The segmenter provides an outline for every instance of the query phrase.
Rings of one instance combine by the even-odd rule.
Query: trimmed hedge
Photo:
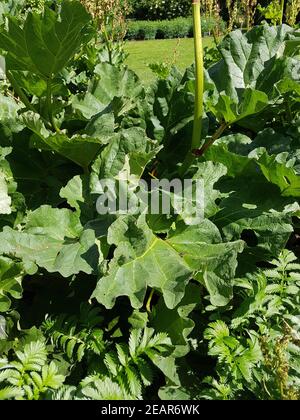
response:
[[[156,22],[146,21],[129,21],[128,26],[126,34],[125,39],[134,40],[144,40],[155,39],[157,34],[158,28]]]
[[[139,40],[162,39],[181,38],[193,36],[193,27],[191,18],[177,18],[172,20],[150,21],[128,21],[128,27],[125,39],[132,40]],[[207,34],[212,31],[216,24],[215,19],[210,19],[202,18],[202,30],[203,34]],[[223,21],[221,30],[225,31],[225,24]]]

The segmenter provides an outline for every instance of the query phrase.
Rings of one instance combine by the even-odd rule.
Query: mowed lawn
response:
[[[127,41],[125,45],[125,50],[129,55],[126,62],[129,67],[134,70],[145,84],[148,84],[156,77],[148,67],[150,63],[159,62],[171,63],[176,65],[179,69],[184,69],[193,63],[194,59],[193,42],[193,38],[183,38],[181,39],[153,40],[141,41]],[[210,36],[203,39],[203,47],[213,45],[213,40]]]

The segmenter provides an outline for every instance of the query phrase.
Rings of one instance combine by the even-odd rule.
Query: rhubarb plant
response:
[[[218,47],[221,58],[207,69],[203,65],[200,25],[200,1],[194,1],[192,7],[195,29],[195,63],[182,73],[175,68],[146,88],[136,74],[119,60],[111,65],[101,53],[93,19],[77,0],[63,0],[55,11],[45,2],[45,10],[29,11],[23,19],[5,15],[0,31],[0,51],[6,62],[6,79],[0,84],[0,398],[38,400],[75,399],[299,399],[299,294],[300,100],[299,31],[286,25],[255,27],[246,33],[238,29],[225,36]],[[120,207],[101,214],[99,203],[111,202],[109,184],[101,184],[104,179],[119,187],[115,202],[119,205],[126,190],[132,207],[156,191],[160,200],[169,199],[170,209],[127,213]],[[178,192],[161,185],[154,189],[152,180],[168,182],[190,180],[203,186],[200,195],[183,183],[183,192],[189,192],[186,202],[201,210],[201,217],[195,221],[179,204]]]

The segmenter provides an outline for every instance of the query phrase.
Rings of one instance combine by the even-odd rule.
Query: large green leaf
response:
[[[0,143],[4,146],[3,142],[7,137],[8,139],[11,137],[12,133],[21,131],[24,126],[18,118],[18,112],[21,108],[21,105],[14,98],[6,96],[0,93],[0,132],[1,138]]]
[[[154,235],[145,222],[143,217],[139,218],[137,222],[134,217],[127,216],[117,220],[109,229],[108,238],[108,242],[117,246],[114,253],[114,257],[110,263],[108,273],[103,277],[99,279],[97,286],[92,296],[105,306],[109,308],[113,307],[115,300],[118,296],[129,296],[132,307],[140,308],[143,304],[147,289],[147,287],[152,287],[162,293],[166,306],[171,309],[175,307],[181,300],[184,295],[185,288],[191,276],[191,271],[185,262],[172,246],[167,242]]]
[[[90,81],[87,92],[82,97],[78,96],[74,96],[72,99],[72,105],[74,109],[79,111],[85,119],[89,119],[105,110],[110,105],[111,111],[115,108],[112,102],[114,98],[122,99],[121,109],[117,110],[119,114],[135,106],[134,104],[143,91],[142,85],[139,82],[137,77],[134,72],[126,68],[119,68],[108,63],[101,63],[96,66],[95,71],[95,77]]]
[[[198,225],[186,227],[182,222],[176,228],[168,237],[168,241],[183,257],[188,265],[195,274],[195,278],[204,284],[210,295],[211,303],[216,306],[223,306],[227,304],[232,297],[233,280],[237,264],[237,255],[243,251],[244,245],[243,241],[223,242],[220,232],[213,223],[206,219]]]
[[[277,255],[285,245],[293,229],[292,224],[292,216],[298,214],[299,207],[289,195],[297,197],[298,191],[298,176],[293,168],[294,160],[286,161],[287,154],[270,156],[261,149],[252,151],[248,157],[246,151],[252,148],[252,144],[247,140],[242,144],[239,137],[230,136],[219,141],[216,145],[206,152],[206,157],[227,166],[229,178],[222,178],[218,184],[220,193],[223,197],[219,204],[219,211],[213,216],[212,220],[221,230],[228,241],[245,239],[248,245],[242,255],[245,270],[249,269],[253,263],[266,259],[273,255]],[[247,155],[238,154],[239,151]]]
[[[253,140],[249,142],[247,146],[240,149],[239,153],[246,156],[255,149],[260,148],[265,148],[268,154],[272,155],[276,155],[283,152],[289,152],[289,158],[291,159],[298,156],[300,149],[298,139],[298,132],[292,133],[293,129],[289,131],[285,126],[279,129],[279,126],[276,131],[274,128],[266,128],[259,132]],[[297,159],[299,160],[299,156]]]
[[[186,288],[185,295],[184,297],[177,307],[173,309],[168,309],[161,297],[158,304],[154,306],[151,316],[151,325],[158,331],[167,333],[171,340],[173,346],[175,346],[175,350],[172,354],[173,357],[183,357],[189,352],[190,348],[188,341],[188,337],[195,325],[194,321],[188,317],[200,302],[200,288],[193,284],[189,284]]]
[[[48,206],[43,206],[28,214],[25,226],[22,231],[12,229],[6,226],[0,234],[0,254],[5,254],[24,261],[24,263],[34,263],[50,272],[59,272],[63,277],[68,277],[81,271],[90,274],[97,265],[98,261],[98,252],[95,242],[95,235],[93,230],[84,230],[81,225],[78,216],[70,210],[64,209],[55,209]]]
[[[0,214],[10,214],[11,212],[11,198],[8,194],[8,188],[4,174],[0,172]]]
[[[80,2],[66,0],[62,2],[61,12],[58,20],[57,14],[49,8],[45,8],[44,15],[33,13],[28,13],[23,29],[16,19],[11,17],[9,20],[8,30],[3,30],[0,34],[0,48],[7,52],[6,61],[7,70],[16,70],[31,71],[47,78],[57,74],[64,68],[77,51],[86,38],[86,27],[90,20],[90,16]]]
[[[269,62],[264,72],[261,73],[257,79],[256,84],[256,88],[266,93],[269,98],[278,97],[278,91],[281,93],[286,93],[294,90],[299,93],[300,71],[300,63],[299,59],[288,57],[273,57]]]
[[[0,147],[0,215],[8,215],[12,215],[10,214],[24,208],[23,196],[17,192],[17,185],[14,178],[11,168],[7,160],[7,156],[11,154],[12,148],[5,147],[5,148]],[[7,220],[13,220],[10,216]]]
[[[39,149],[51,151],[52,150],[60,154],[86,169],[91,162],[92,162],[98,153],[109,140],[109,136],[113,136],[113,119],[108,115],[106,120],[106,124],[102,126],[102,130],[97,131],[97,136],[90,136],[86,134],[74,134],[71,138],[63,131],[54,134],[47,130],[37,114],[30,111],[23,115],[23,120],[27,127],[31,129],[35,135],[32,139],[31,145]]]
[[[161,190],[162,195],[168,198],[174,210],[174,213],[179,215],[184,221],[186,225],[196,224],[204,218],[213,216],[218,210],[218,206],[216,202],[221,196],[220,192],[215,188],[215,184],[226,174],[226,167],[222,164],[210,162],[197,163],[197,170],[191,181],[185,184],[177,191],[171,191],[164,189]],[[150,214],[149,218],[150,222],[157,224],[159,222],[168,225],[168,221],[166,219],[166,215],[160,215],[160,220],[154,215]]]
[[[255,122],[252,117],[261,112],[269,105],[275,103],[282,93],[295,90],[294,86],[281,86],[282,80],[290,80],[295,84],[299,83],[299,59],[284,56],[284,47],[288,34],[294,31],[287,26],[272,27],[262,25],[253,29],[244,35],[238,30],[231,32],[221,43],[219,49],[222,56],[222,60],[210,68],[207,77],[207,87],[211,93],[207,96],[206,103],[209,110],[216,116],[219,121],[224,121],[228,124],[238,123],[251,128]],[[272,115],[277,115],[275,108]]]
[[[292,224],[292,216],[297,214],[300,206],[291,199],[280,195],[280,191],[278,187],[269,183],[263,175],[258,173],[251,173],[229,180],[224,180],[220,186],[221,191],[228,195],[220,203],[221,210],[214,216],[213,221],[221,230],[228,241],[237,240],[241,238],[247,242],[247,246],[242,256],[243,263],[239,267],[243,271],[251,270],[252,265],[258,261],[267,260],[270,256],[277,255],[283,249],[293,229]]]
[[[256,88],[261,91],[260,86],[256,87],[257,80],[264,77],[270,70],[268,67],[269,62],[275,55],[280,56],[284,53],[284,43],[287,38],[287,34],[293,31],[290,27],[283,25],[284,26],[271,27],[267,25],[261,25],[254,28],[244,35],[241,30],[237,30],[230,33],[222,42],[220,46],[220,51],[223,58],[220,62],[213,66],[209,70],[210,76],[214,81],[219,92],[223,91],[232,99],[238,100],[242,91],[247,87]]]
[[[51,151],[45,151],[36,149],[31,147],[30,142],[31,133],[27,130],[23,130],[22,132],[14,136],[12,147],[12,152],[8,155],[6,159],[9,163],[11,170],[10,179],[17,181],[17,193],[10,194],[12,198],[14,207],[21,210],[20,205],[21,203],[18,197],[24,196],[27,208],[34,209],[43,204],[49,204],[52,206],[56,206],[61,203],[59,192],[72,176],[78,173],[78,168],[74,163]]]
[[[22,289],[21,282],[24,275],[24,270],[21,263],[16,263],[8,258],[0,257],[0,312],[5,312],[10,308],[11,302],[10,296],[17,299],[20,299],[22,295]]]
[[[213,146],[208,149],[205,154],[206,158],[215,162],[223,163],[228,169],[228,175],[233,176],[239,175],[243,172],[249,172],[257,174],[257,164],[260,155],[266,151],[267,155],[272,155],[276,162],[284,164],[286,167],[291,168],[298,174],[300,173],[299,169],[300,161],[300,151],[298,139],[299,133],[297,125],[290,124],[288,129],[285,127],[277,127],[277,131],[271,128],[267,128],[259,132],[256,137],[252,140],[248,137],[242,134],[234,134],[223,137],[216,141]]]
[[[67,185],[60,190],[60,195],[61,197],[66,199],[69,205],[74,208],[78,211],[80,211],[80,204],[83,204],[85,200],[84,198],[83,183],[82,178],[78,175],[74,177],[67,183]]]
[[[268,181],[278,186],[283,196],[299,197],[300,178],[294,166],[298,156],[297,149],[294,149],[292,139],[286,136],[272,135],[272,130],[267,129],[260,133],[252,144],[249,138],[244,144],[240,144],[240,152],[245,153],[257,145],[262,144],[267,146],[270,150],[279,153],[269,155],[264,147],[255,148],[247,155],[237,154],[239,148],[238,141],[243,138],[238,135],[234,135],[223,137],[211,147],[208,150],[205,155],[207,159],[224,164],[227,167],[229,176],[239,176],[243,174],[249,176],[251,172],[256,178],[258,170],[257,166],[259,166],[263,174]],[[272,143],[269,138],[271,134]],[[290,150],[285,152],[281,150]]]
[[[214,97],[212,101],[207,101],[207,105],[209,109],[220,121],[224,120],[229,125],[249,116],[258,113],[264,109],[269,103],[267,94],[261,91],[249,88],[246,88],[244,91],[240,101],[238,102],[234,99],[232,99],[227,95],[223,92],[221,92],[216,103],[214,100]]]
[[[164,131],[164,138],[163,140],[166,145],[169,141],[171,136],[176,136],[183,129],[192,122],[193,109],[194,103],[194,88],[193,84],[195,75],[193,71],[188,71],[184,76],[174,67],[167,79],[158,79],[152,87],[152,91],[149,92],[153,95],[152,102],[153,112]],[[161,134],[159,129],[158,133]]]
[[[288,153],[283,152],[283,153],[276,155],[271,155],[271,156],[266,153],[265,149],[261,148],[253,151],[250,155],[251,157],[255,157],[261,169],[267,180],[276,185],[280,188],[281,193],[283,196],[300,197],[300,176],[296,174],[294,167],[294,160],[287,161]]]
[[[40,137],[37,140],[33,139],[32,145],[39,149],[48,150],[53,150],[82,167],[86,169],[94,159],[103,146],[101,139],[89,137],[85,135],[75,135],[69,138],[67,135],[58,133],[42,139],[42,142],[38,141],[42,138]]]
[[[142,174],[146,165],[155,155],[159,149],[156,143],[148,138],[145,134],[144,130],[140,128],[131,128],[126,130],[122,130],[113,136],[110,142],[96,159],[93,165],[91,179],[92,191],[97,192],[98,188],[99,179],[115,178],[125,166],[126,162],[126,158],[129,162],[130,173],[140,177]]]
[[[193,180],[201,180],[203,183],[204,192],[203,196],[204,200],[204,214],[206,218],[213,216],[218,210],[218,205],[216,204],[216,200],[220,199],[221,195],[220,191],[216,188],[214,184],[218,182],[221,177],[225,176],[227,171],[225,166],[220,163],[216,163],[209,161],[208,162],[197,163],[197,171],[193,177]]]
[[[255,166],[252,159],[239,153],[243,151],[248,149],[247,148],[251,142],[251,139],[244,135],[240,134],[235,134],[233,135],[225,136],[221,138],[216,142],[207,150],[205,154],[205,158],[214,162],[218,162],[224,165],[227,169],[227,176],[238,176],[247,171],[253,171],[253,166]]]
[[[166,80],[162,79],[158,79],[148,92],[147,102],[151,105],[152,111],[146,118],[147,128],[151,133],[153,137],[160,141],[164,145],[164,149],[160,152],[159,157],[160,164],[158,170],[163,174],[177,171],[176,165],[181,162],[191,146],[193,119],[193,115],[195,96],[195,74],[193,66],[182,75],[176,68],[172,68],[170,74]],[[204,138],[208,127],[206,116],[204,116],[203,131]]]

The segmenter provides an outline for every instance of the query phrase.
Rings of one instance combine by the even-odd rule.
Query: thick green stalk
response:
[[[196,149],[200,146],[201,140],[202,123],[203,111],[203,102],[204,80],[203,52],[202,40],[201,25],[200,0],[193,0],[193,14],[194,36],[195,65],[196,75],[195,98],[194,123],[193,129],[192,146],[192,150]]]
[[[199,149],[201,142],[202,125],[203,111],[203,103],[204,81],[203,49],[202,42],[201,23],[200,0],[192,0],[193,19],[194,39],[195,67],[195,101],[194,116],[192,140],[191,145],[191,149],[187,155],[185,161],[184,161],[180,171],[182,177],[185,174],[195,157],[193,151]]]
[[[59,133],[59,130],[57,126],[56,125],[55,118],[54,120],[52,105],[53,107],[52,100],[52,81],[50,77],[47,81],[47,105],[49,120],[53,129],[58,133]]]
[[[283,24],[284,10],[284,0],[281,0],[281,9],[280,22],[281,26]]]

